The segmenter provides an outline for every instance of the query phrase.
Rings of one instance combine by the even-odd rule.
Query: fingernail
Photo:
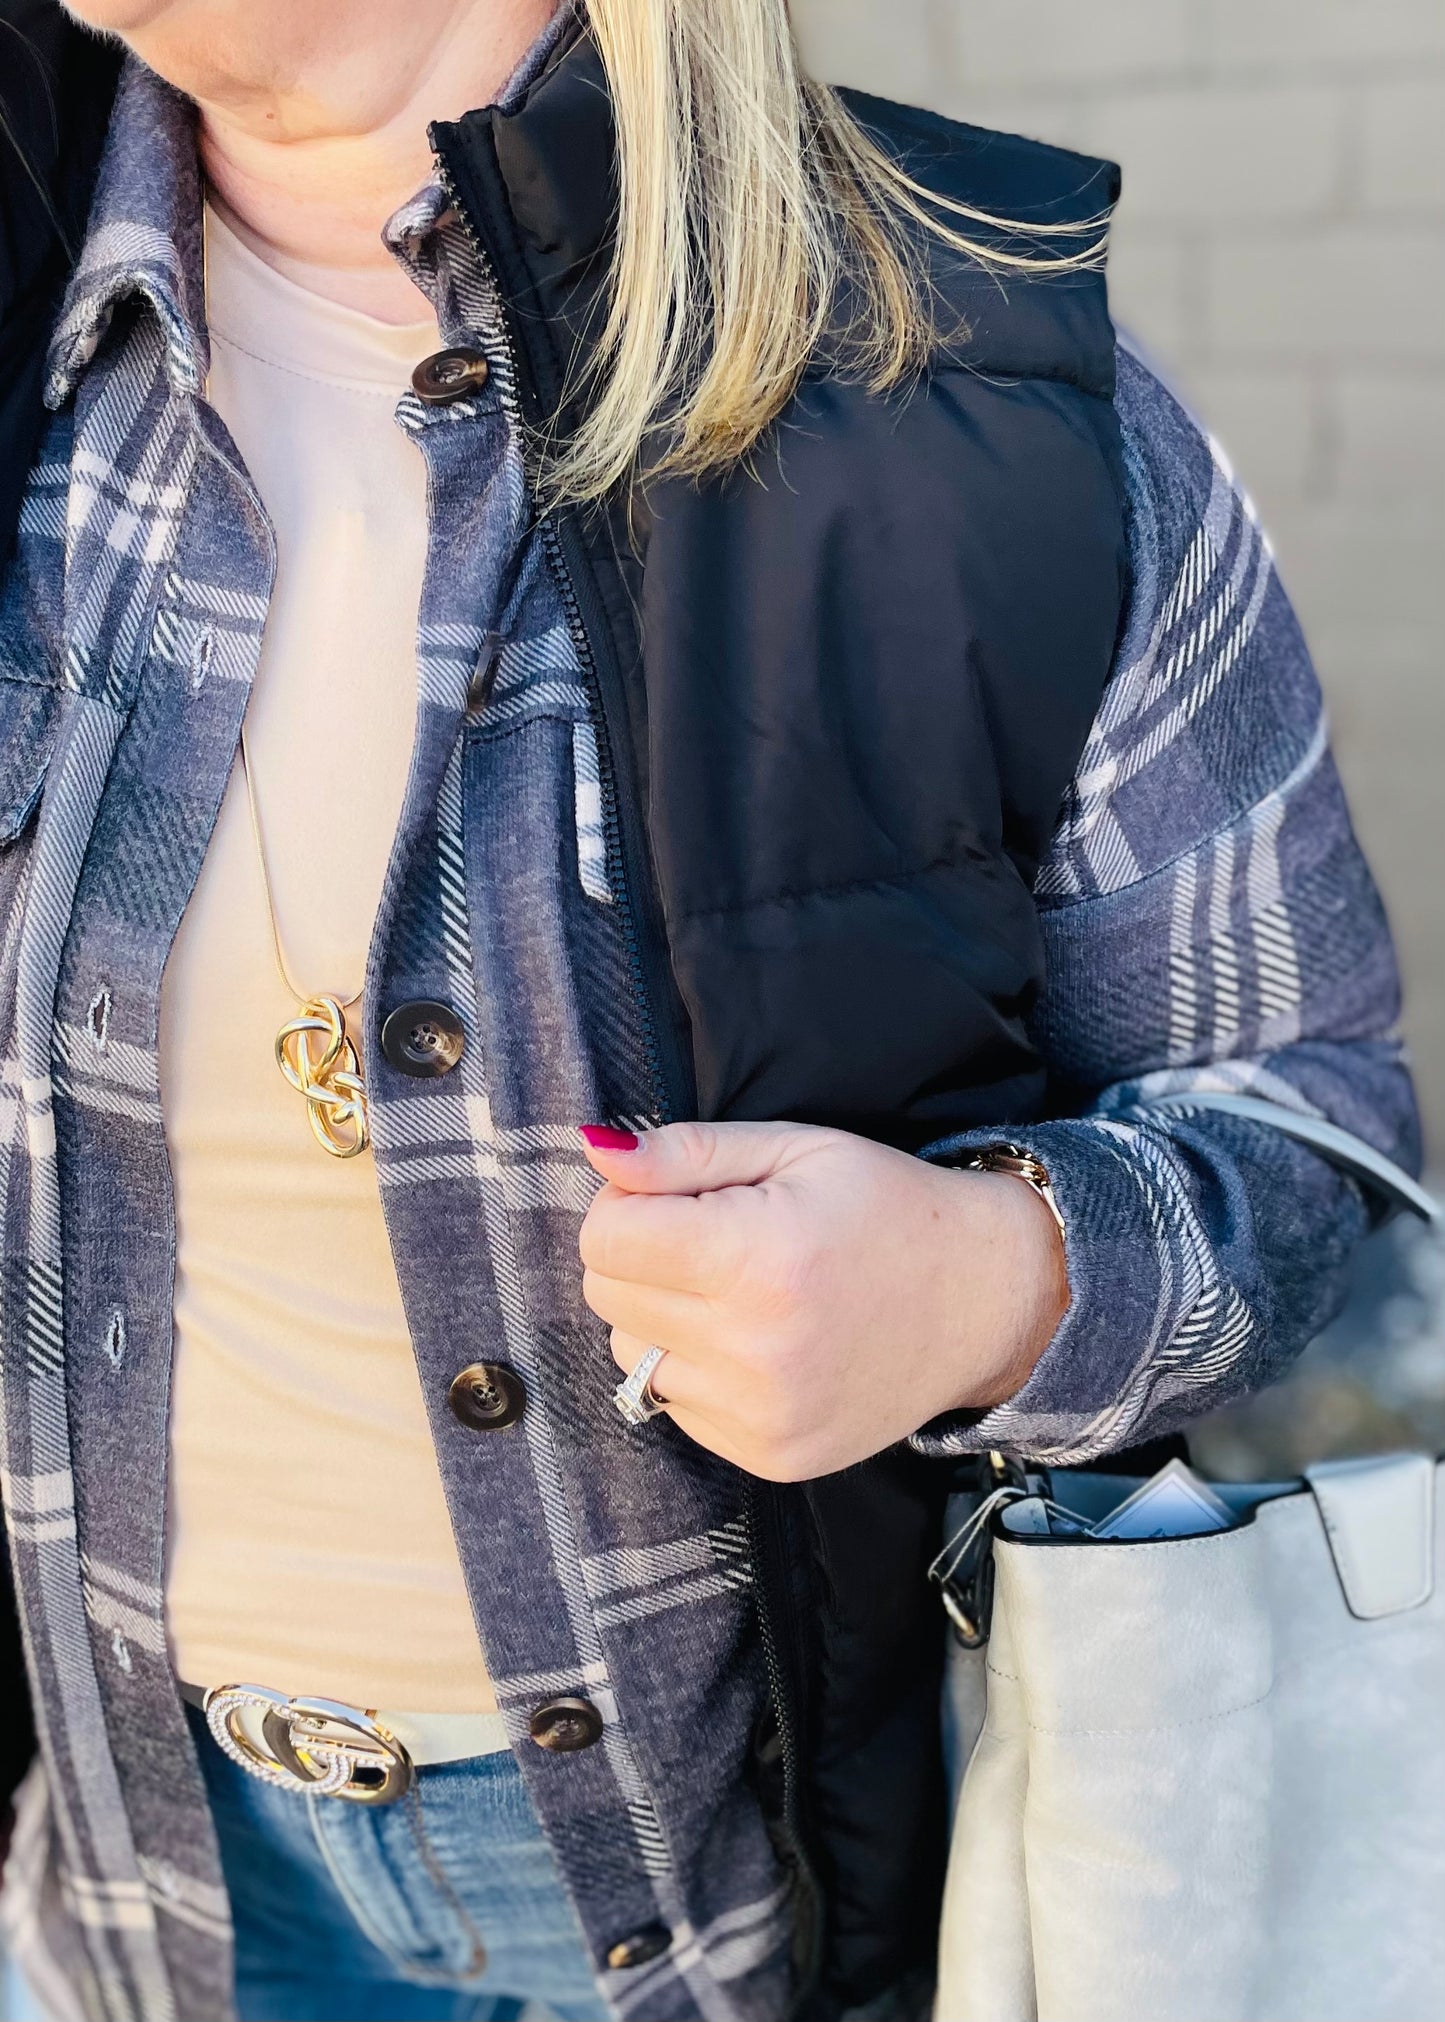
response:
[[[634,1132],[601,1125],[585,1125],[580,1127],[580,1133],[590,1148],[603,1151],[628,1152],[637,1150],[640,1140]]]

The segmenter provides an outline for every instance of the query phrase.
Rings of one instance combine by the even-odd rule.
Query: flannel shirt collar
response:
[[[202,181],[196,141],[195,105],[131,56],[123,66],[95,188],[86,236],[48,351],[44,396],[47,407],[58,410],[75,392],[121,304],[138,296],[148,304],[164,335],[167,372],[176,391],[193,396],[203,387],[209,366],[202,263]]]
[[[176,391],[191,396],[203,389],[211,360],[205,312],[202,240],[203,181],[197,144],[196,105],[131,55],[123,64],[82,248],[47,353],[44,399],[56,411],[72,397],[121,303],[138,296],[148,303],[164,334],[167,373]],[[428,243],[449,202],[439,184],[429,183],[390,219],[383,236],[391,250],[416,277],[430,269],[435,259]],[[563,0],[522,59],[495,103],[503,113],[522,104],[552,56],[579,24],[572,0]]]

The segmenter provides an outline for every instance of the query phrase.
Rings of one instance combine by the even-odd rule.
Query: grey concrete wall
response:
[[[1445,0],[794,0],[796,18],[816,74],[933,106],[950,114],[1111,155],[1124,165],[1124,188],[1111,264],[1115,313],[1147,344],[1224,444],[1259,505],[1320,665],[1357,822],[1387,897],[1407,970],[1407,1014],[1437,1163],[1445,1160],[1445,856],[1441,782],[1445,727],[1440,609],[1445,560]]]

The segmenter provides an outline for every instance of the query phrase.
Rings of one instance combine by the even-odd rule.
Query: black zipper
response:
[[[670,1030],[665,1043],[653,1014],[653,1003],[669,1001],[671,977],[651,976],[646,950],[638,928],[632,895],[639,887],[639,870],[619,811],[617,781],[605,689],[592,640],[600,621],[594,614],[591,627],[568,550],[575,540],[575,528],[558,513],[548,513],[537,522],[585,682],[593,698],[598,739],[599,779],[605,845],[638,1009],[654,1116],[660,1124],[675,1120],[679,1109],[672,1092],[691,1083]],[[456,211],[497,304],[500,337],[508,368],[508,384],[500,390],[501,402],[525,455],[530,436],[520,406],[521,360],[495,261],[483,240],[433,130],[433,155],[442,184]]]
[[[770,1697],[777,1724],[784,1790],[783,1832],[797,1882],[798,1986],[795,2009],[806,2004],[821,1970],[823,1939],[822,1893],[807,1845],[796,1702],[788,1658],[801,1650],[786,1571],[775,1488],[761,1481],[749,1481],[745,1510],[755,1605]],[[653,1015],[648,956],[639,934],[631,894],[636,887],[629,839],[620,816],[606,698],[579,581],[587,582],[589,569],[574,566],[571,553],[580,542],[572,513],[549,513],[538,523],[577,653],[596,706],[604,833],[633,981],[657,1119],[667,1123],[678,1114],[673,1091],[691,1084],[670,1030],[665,1045]],[[519,402],[520,357],[497,268],[433,131],[431,141],[438,172],[496,300],[501,339],[508,367],[508,385],[500,390],[503,407],[524,448],[529,438]],[[655,979],[663,1003],[674,988],[670,975]],[[604,620],[594,611],[592,621],[600,633]]]
[[[793,2012],[802,2009],[815,1987],[822,1967],[824,1928],[822,1890],[810,1855],[804,1815],[799,1739],[794,1715],[795,1697],[790,1659],[795,1666],[802,1648],[788,1576],[777,1488],[765,1481],[749,1479],[744,1519],[753,1569],[756,1612],[770,1699],[777,1725],[783,1776],[783,1832],[786,1856],[792,1863],[797,1886],[795,1959],[798,1983]]]
[[[589,690],[593,696],[597,721],[603,825],[609,864],[616,867],[615,888],[657,1118],[662,1124],[676,1119],[680,1109],[673,1091],[690,1085],[691,1075],[682,1062],[670,1024],[660,1029],[651,1007],[674,989],[670,974],[649,975],[651,964],[639,930],[631,895],[635,888],[632,854],[619,811],[617,781],[603,688],[578,578],[567,551],[578,538],[571,518],[548,513],[539,526]]]

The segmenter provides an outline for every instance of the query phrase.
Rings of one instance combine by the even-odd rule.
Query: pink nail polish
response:
[[[590,1148],[603,1151],[629,1152],[638,1149],[640,1139],[633,1132],[601,1125],[585,1125],[580,1127],[580,1133]]]

